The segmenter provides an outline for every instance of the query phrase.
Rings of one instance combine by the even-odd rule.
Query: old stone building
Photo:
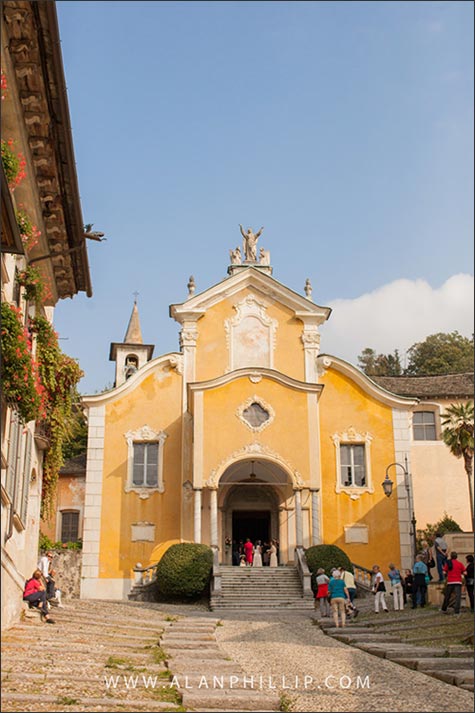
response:
[[[7,334],[11,344],[17,338],[18,376],[29,378],[22,370],[21,354],[36,353],[36,338],[30,327],[30,319],[40,317],[51,323],[57,301],[84,291],[89,297],[92,292],[78,187],[55,2],[2,2],[1,44],[2,92],[2,174],[1,178],[2,224],[1,228],[2,316],[9,316],[16,333]],[[9,625],[19,617],[25,580],[30,577],[37,564],[44,453],[49,444],[37,423],[20,404],[25,404],[25,390],[10,388],[2,390],[1,470],[1,508],[2,628]],[[45,287],[41,301],[34,293],[40,283]],[[9,356],[3,353],[2,380]],[[7,333],[10,327],[4,320],[1,328]]]

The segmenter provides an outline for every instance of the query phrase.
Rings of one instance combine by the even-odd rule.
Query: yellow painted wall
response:
[[[40,528],[41,532],[53,542],[56,542],[61,537],[61,525],[57,523],[61,510],[69,509],[82,511],[84,506],[85,480],[85,476],[60,475],[58,479],[55,502],[50,518],[46,521],[42,521]],[[82,513],[81,511],[79,522],[79,537],[82,538]]]
[[[157,543],[179,537],[181,516],[181,376],[161,365],[157,365],[156,369],[131,391],[106,405],[104,452],[104,469],[100,542],[100,577],[129,578],[136,563],[148,564],[150,556]],[[164,447],[164,493],[153,493],[146,499],[141,499],[137,493],[124,491],[127,475],[127,443],[124,435],[127,431],[139,429],[145,425],[157,431],[165,431],[168,435]],[[156,542],[131,542],[131,525],[138,522],[150,522],[156,524]]]
[[[385,573],[388,562],[400,563],[400,547],[396,487],[390,499],[384,495],[381,484],[384,479],[386,467],[395,460],[393,442],[392,409],[368,395],[347,377],[333,369],[328,369],[321,381],[325,386],[320,401],[321,452],[322,456],[322,503],[323,539],[325,544],[334,544],[345,550],[353,562],[369,568],[374,564],[379,564]],[[357,500],[353,500],[345,493],[336,493],[336,449],[332,439],[333,434],[346,431],[351,425],[360,433],[368,432],[374,437],[371,446],[371,464],[374,493],[363,493]],[[345,544],[344,525],[362,524],[368,526],[369,544]]]
[[[228,459],[231,454],[248,444],[257,442],[277,453],[295,469],[299,471],[303,479],[307,479],[309,468],[309,447],[307,393],[293,389],[268,378],[264,378],[257,384],[252,383],[248,377],[243,377],[204,393],[204,442],[203,476],[206,480],[224,459]],[[251,396],[258,396],[270,405],[275,412],[274,421],[259,433],[252,432],[236,415],[239,407]]]
[[[233,306],[244,300],[247,296],[252,295],[259,302],[268,304],[269,298],[263,296],[255,290],[247,288],[229,298],[225,298],[217,304],[209,308],[206,313],[197,323],[199,333],[197,345],[196,370],[196,381],[202,381],[214,378],[226,372],[229,364],[229,355],[226,341],[225,320],[234,318],[237,313]],[[278,320],[276,336],[276,348],[274,354],[274,369],[299,380],[304,380],[304,351],[301,336],[303,328],[302,322],[294,317],[291,310],[275,302],[267,308],[266,313],[267,317]]]

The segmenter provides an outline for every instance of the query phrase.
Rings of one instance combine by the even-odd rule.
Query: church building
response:
[[[259,233],[242,231],[244,248],[232,251],[226,278],[197,295],[192,277],[186,302],[170,305],[170,316],[180,324],[180,351],[153,357],[153,345],[143,344],[137,304],[135,302],[124,341],[111,344],[110,357],[116,364],[115,387],[103,393],[84,397],[89,427],[83,539],[82,598],[124,599],[132,587],[136,563],[146,566],[157,561],[167,542],[202,542],[214,548],[221,564],[231,564],[231,540],[278,540],[280,565],[293,564],[295,549],[321,543],[334,544],[345,550],[352,562],[370,569],[376,562],[385,568],[391,560],[403,567],[411,566],[411,489],[404,480],[404,469],[391,468],[392,492],[389,498],[382,486],[389,465],[410,462],[412,413],[419,400],[392,394],[343,359],[320,352],[320,327],[330,316],[331,309],[314,303],[308,279],[302,296],[273,278],[268,250],[255,251]]]

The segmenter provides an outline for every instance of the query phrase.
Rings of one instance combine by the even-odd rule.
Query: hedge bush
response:
[[[353,568],[350,560],[344,551],[335,545],[317,545],[309,548],[305,551],[308,566],[312,574],[312,585],[314,585],[316,574],[318,568],[323,568],[329,577],[332,568],[342,566],[349,571],[353,573]]]
[[[213,555],[211,548],[205,545],[192,543],[179,543],[171,546],[165,553],[158,564],[157,573],[157,588],[159,597],[167,599],[189,599],[201,597],[207,590],[209,583],[212,569]]]

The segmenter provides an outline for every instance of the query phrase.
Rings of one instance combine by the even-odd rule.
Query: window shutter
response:
[[[19,417],[16,411],[12,411],[10,426],[10,432],[7,470],[5,488],[10,500],[13,500],[15,481],[16,473],[20,431]]]
[[[25,458],[23,472],[23,483],[20,507],[20,518],[23,524],[26,526],[26,522],[29,496],[30,482],[32,447],[33,438],[31,433],[28,429],[27,434],[25,453]]]

